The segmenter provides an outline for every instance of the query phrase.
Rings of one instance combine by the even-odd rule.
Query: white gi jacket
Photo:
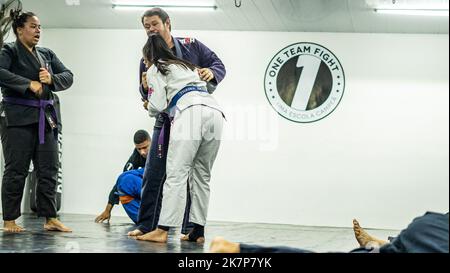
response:
[[[196,91],[188,92],[179,99],[173,109],[167,109],[173,97],[185,87],[190,86],[205,87],[206,83],[200,80],[197,70],[191,70],[175,64],[170,64],[166,77],[157,71],[156,66],[152,65],[147,72],[147,80],[149,88],[148,105],[149,116],[157,116],[159,112],[165,111],[174,118],[171,127],[169,144],[167,153],[166,178],[164,185],[161,212],[158,224],[163,226],[172,227],[181,226],[185,210],[187,194],[187,182],[189,177],[192,200],[189,217],[189,221],[204,226],[206,222],[209,200],[211,170],[220,146],[224,116],[218,104],[210,93]]]
[[[148,111],[150,116],[153,117],[157,116],[161,112],[169,112],[168,106],[173,97],[186,86],[191,86],[206,87],[206,83],[200,79],[197,69],[193,71],[180,65],[172,64],[168,66],[168,72],[166,76],[162,75],[154,64],[147,70],[147,82],[149,87],[148,104]],[[223,112],[215,99],[209,93],[203,92],[197,92],[193,91],[186,94],[179,99],[176,106],[180,112],[194,105],[204,105],[215,109],[223,113]]]

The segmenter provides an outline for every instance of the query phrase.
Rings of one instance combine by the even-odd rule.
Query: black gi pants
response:
[[[50,130],[46,130],[45,135],[45,144],[39,144],[38,129],[38,123],[34,124],[22,126],[14,126],[6,127],[5,120],[2,116],[0,123],[1,138],[5,163],[5,168],[2,181],[2,192],[1,192],[3,216],[4,221],[16,220],[21,214],[21,204],[25,183],[31,160],[37,172],[37,182],[36,197],[37,213],[39,217],[57,217],[56,199],[58,164],[58,148],[57,141]]]

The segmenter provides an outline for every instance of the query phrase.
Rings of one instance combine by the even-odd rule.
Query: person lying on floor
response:
[[[366,231],[360,227],[359,222],[353,219],[353,227],[356,238],[361,247],[350,251],[350,253],[449,253],[449,217],[448,213],[444,214],[432,212],[428,212],[416,218],[410,223],[406,229],[402,230],[398,236],[393,238],[391,242],[381,240],[370,235]],[[313,253],[313,251],[304,249],[281,246],[271,247],[230,242],[220,237],[216,237],[212,242],[210,248],[210,252],[215,253]]]

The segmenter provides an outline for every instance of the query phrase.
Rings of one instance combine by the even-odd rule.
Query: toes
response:
[[[205,242],[205,237],[199,237],[194,240],[194,239],[191,240],[189,236],[190,235],[185,235],[180,238],[183,241],[195,242],[201,244]]]
[[[134,236],[140,236],[144,235],[141,231],[137,230],[132,231],[128,232],[128,236],[136,237]]]
[[[10,228],[3,228],[4,233],[5,232],[12,233],[19,233],[25,231],[25,229],[20,227],[12,227]]]
[[[360,228],[359,222],[355,219],[353,221],[353,228]]]
[[[53,231],[68,232],[72,232],[72,230],[64,226],[55,226],[48,225],[44,226],[44,229],[48,231]]]

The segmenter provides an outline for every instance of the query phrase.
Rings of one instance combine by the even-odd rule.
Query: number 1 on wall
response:
[[[295,93],[292,102],[291,107],[302,111],[306,110],[307,105],[313,89],[316,78],[320,68],[321,60],[313,56],[309,55],[300,55],[297,62],[297,68],[303,67],[303,69],[297,85]]]

